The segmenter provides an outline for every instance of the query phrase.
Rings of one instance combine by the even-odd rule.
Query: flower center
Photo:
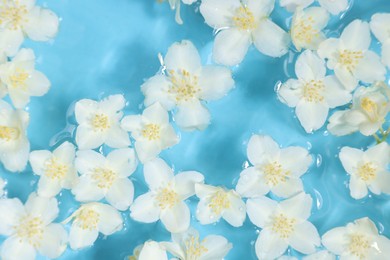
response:
[[[102,131],[107,129],[110,128],[110,124],[108,116],[102,113],[100,114],[95,114],[92,120],[92,126],[94,127],[95,131],[98,130]]]
[[[57,159],[54,157],[51,158],[51,159],[46,162],[46,166],[45,171],[46,176],[52,179],[62,180],[65,176],[68,171],[68,166],[62,163]]]
[[[362,51],[354,51],[348,50],[344,50],[340,52],[339,57],[339,61],[348,71],[352,72],[359,63],[362,58],[363,58],[363,54]]]
[[[81,210],[77,213],[75,218],[75,222],[78,226],[84,230],[96,230],[100,219],[100,217],[99,213],[98,213],[92,209],[88,208],[81,208]]]
[[[162,189],[161,190],[157,195],[156,198],[158,205],[161,209],[171,208],[176,205],[179,201],[179,197],[177,193],[170,187],[166,187]]]
[[[380,119],[378,105],[375,101],[367,97],[365,97],[361,99],[360,105],[363,110],[369,118],[370,120],[374,122],[379,120]],[[386,104],[387,103],[382,104],[385,106]]]
[[[348,247],[349,252],[353,255],[361,259],[366,259],[366,255],[369,248],[371,247],[370,244],[369,240],[364,236],[359,234],[355,234],[350,236],[350,241]]]
[[[285,182],[289,173],[288,171],[284,171],[282,167],[277,161],[270,163],[265,165],[262,170],[265,176],[266,183],[275,186],[282,182]]]
[[[323,92],[325,87],[324,86],[323,82],[320,80],[311,80],[308,82],[306,82],[303,88],[303,97],[304,97],[306,101],[315,103],[322,102],[324,99],[322,92]]]
[[[313,26],[315,22],[315,20],[311,16],[306,19],[301,19],[294,25],[292,29],[293,37],[294,40],[299,43],[304,43],[308,44],[312,43],[313,39],[319,37],[319,30],[315,29]]]
[[[20,132],[18,128],[11,127],[5,126],[0,126],[0,139],[4,140],[8,142],[12,140],[14,141],[18,139],[20,135]]]
[[[210,207],[213,212],[217,215],[219,215],[221,214],[223,210],[228,209],[231,205],[230,201],[229,201],[227,192],[220,190],[218,191],[217,191],[211,199],[210,203],[209,203],[208,207]]]
[[[186,249],[186,259],[191,260],[195,260],[199,259],[202,255],[208,251],[208,249],[202,245],[199,241],[199,237],[197,236],[193,236],[191,235],[190,237],[186,239],[185,243]]]
[[[117,178],[117,174],[113,171],[109,169],[103,168],[96,168],[93,170],[92,179],[93,179],[97,182],[97,186],[102,189],[110,189],[113,183]]]
[[[31,76],[23,69],[19,68],[17,68],[14,74],[9,77],[10,78],[11,86],[16,89],[27,90],[26,80]]]
[[[28,12],[25,5],[21,5],[20,6],[19,1],[3,1],[3,5],[2,3],[4,9],[0,11],[0,25],[7,23],[8,27],[8,29],[15,30],[19,29],[22,23],[28,21],[25,17]]]
[[[37,217],[35,217],[25,216],[20,219],[19,225],[15,227],[16,235],[20,240],[23,240],[27,242],[34,247],[37,248],[40,246],[41,241],[43,237],[43,222],[41,218]]]
[[[278,234],[281,238],[287,238],[291,235],[295,228],[296,220],[293,218],[289,218],[284,215],[284,214],[280,214],[276,216],[275,216],[272,227],[272,230]]]
[[[376,167],[370,162],[364,164],[358,168],[358,175],[362,180],[366,182],[374,180],[376,177]]]
[[[160,132],[161,128],[159,125],[155,124],[148,124],[143,128],[142,132],[142,136],[146,138],[150,141],[156,140],[160,139]]]
[[[198,85],[198,77],[194,75],[191,75],[188,71],[184,70],[179,70],[179,72],[176,72],[172,69],[169,73],[169,78],[172,84],[167,92],[174,95],[176,103],[183,101],[187,101],[194,98],[197,98],[200,89]]]
[[[241,6],[242,7],[237,8],[235,12],[235,15],[232,19],[235,26],[242,30],[247,30],[245,31],[257,29],[256,28],[257,26],[253,13],[245,7]]]

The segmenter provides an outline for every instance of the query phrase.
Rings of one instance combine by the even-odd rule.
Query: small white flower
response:
[[[360,81],[368,83],[372,83],[375,81],[385,81],[386,67],[382,64],[378,55],[372,51],[368,50],[371,42],[371,38],[369,24],[360,20],[354,20],[344,28],[340,38],[329,38],[321,43],[318,49],[318,53],[320,57],[328,60],[327,63],[328,68],[334,70],[336,76],[345,87],[347,90],[353,91]]]
[[[229,224],[235,227],[239,227],[243,225],[246,217],[246,211],[245,204],[242,200],[240,196],[236,191],[214,186],[202,184],[195,184],[195,191],[197,196],[200,200],[197,207],[196,213],[196,217],[200,222],[203,225],[214,223],[218,221],[222,218],[226,220]]]
[[[1,198],[4,194],[4,188],[6,183],[5,182],[1,177],[0,179],[0,196]]]
[[[172,10],[176,10],[176,12],[175,19],[178,24],[183,24],[183,22],[180,15],[181,1],[185,4],[187,5],[191,5],[193,3],[197,1],[198,0],[168,0],[169,3]],[[159,0],[161,2],[165,0]]]
[[[70,229],[69,240],[70,247],[74,250],[79,249],[93,245],[96,240],[97,240],[99,232],[106,236],[110,235],[122,229],[123,227],[123,220],[121,214],[116,209],[109,205],[100,203],[93,202],[91,203],[81,205],[69,218],[64,221],[64,224],[73,221]]]
[[[160,243],[153,241],[146,241],[145,243],[137,246],[133,251],[133,255],[127,257],[128,260],[168,260],[167,254],[166,251]]]
[[[31,39],[35,41],[47,41],[55,37],[58,31],[59,19],[52,11],[35,6],[35,0],[4,0],[0,2],[0,50],[4,50],[8,56],[13,56],[18,50],[26,35]]]
[[[322,31],[326,26],[329,19],[329,15],[326,10],[320,7],[311,7],[306,9],[297,9],[294,15],[292,20],[290,33],[292,41],[297,50],[301,51],[302,48],[307,49],[316,50],[321,42],[327,39]]]
[[[322,7],[324,8],[329,12],[334,15],[337,15],[345,11],[349,8],[349,5],[348,0],[317,0],[321,6]],[[281,6],[286,8],[288,11],[293,12],[297,9],[302,8],[304,8],[310,5],[315,1],[313,0],[280,0],[280,4]]]
[[[259,259],[273,259],[282,255],[290,245],[295,250],[304,254],[311,254],[316,251],[316,247],[320,246],[320,238],[317,229],[311,222],[307,221],[311,214],[312,202],[310,195],[301,193],[289,199],[279,202],[274,201],[266,197],[261,197],[253,199],[248,199],[247,204],[247,211],[250,221],[262,229],[255,244],[256,254]]]
[[[308,255],[302,258],[302,260],[336,260],[336,256],[330,252],[326,250],[323,250],[319,251],[310,255]]]
[[[373,15],[371,19],[370,26],[371,30],[377,39],[381,42],[382,46],[382,62],[390,68],[390,17],[390,13],[378,13]]]
[[[153,223],[160,219],[168,231],[174,233],[184,232],[190,226],[190,210],[184,201],[195,194],[195,183],[203,183],[204,179],[203,175],[197,172],[191,171],[184,172],[174,175],[173,171],[161,158],[157,158],[144,164],[144,175],[146,183],[149,187],[150,191],[136,198],[130,209],[130,216],[136,220],[145,223]]]
[[[388,86],[382,82],[373,85],[369,87],[360,87],[354,92],[352,106],[350,109],[335,112],[329,119],[328,130],[333,134],[339,136],[350,134],[359,130],[364,135],[369,136],[375,134],[381,127],[384,123],[386,117],[390,110],[390,90]]]
[[[187,130],[204,129],[210,124],[210,114],[203,102],[215,100],[222,98],[234,85],[231,72],[228,68],[210,65],[202,66],[199,54],[194,45],[189,41],[175,42],[169,49],[165,57],[164,62],[165,74],[160,74],[153,77],[146,81],[141,88],[142,91],[145,96],[145,105],[148,106],[158,101],[166,110],[173,110],[176,106],[178,110],[175,115],[175,122],[182,128]]]
[[[341,83],[334,75],[326,76],[326,69],[324,61],[311,51],[305,50],[298,58],[295,65],[295,71],[298,79],[290,79],[282,85],[278,92],[279,99],[291,107],[295,107],[295,111],[298,118],[305,131],[309,133],[322,127],[327,119],[329,109],[346,104],[351,101],[352,96],[349,91],[345,90]]]
[[[356,199],[360,199],[368,195],[368,189],[373,193],[378,195],[382,193],[390,194],[390,172],[386,169],[390,163],[390,148],[386,141],[370,148],[365,151],[359,149],[348,147],[343,147],[340,152],[339,157],[344,168],[350,176],[350,184],[349,184],[351,196]]]
[[[253,135],[248,142],[247,151],[247,155],[249,160],[252,165],[241,172],[236,188],[237,192],[244,197],[254,198],[267,194],[270,190],[276,195],[283,198],[287,198],[299,192],[303,191],[303,185],[300,178],[308,169],[313,159],[305,148],[293,146],[280,149],[278,144],[269,136],[257,135]]]
[[[0,160],[4,165],[7,170],[14,172],[19,172],[24,170],[27,164],[28,159],[30,150],[30,144],[28,139],[26,135],[26,129],[29,123],[29,114],[22,110],[13,110],[7,102],[0,100]]]
[[[222,260],[228,253],[232,249],[232,245],[225,237],[217,235],[211,235],[207,236],[202,240],[200,240],[198,231],[190,227],[186,232],[176,234],[172,234],[172,242],[161,242],[161,245],[166,248],[169,253],[181,260],[205,260],[209,259],[218,260]]]
[[[322,237],[322,243],[328,250],[337,255],[342,259],[387,259],[390,254],[390,239],[378,234],[378,231],[375,225],[369,218],[365,217],[354,221],[354,223],[349,223],[344,227],[336,227],[325,233]]]
[[[258,50],[264,54],[274,57],[279,57],[287,53],[290,42],[290,37],[285,31],[272,21],[269,17],[274,7],[275,0],[249,0],[245,1],[235,0],[228,0],[224,1],[216,0],[202,0],[200,7],[200,11],[208,25],[219,31],[215,39],[213,51],[213,57],[216,62],[224,65],[233,66],[239,64],[244,58],[252,42]]]
[[[8,237],[3,243],[1,249],[1,259],[15,259],[34,260],[37,252],[41,255],[51,258],[57,258],[66,250],[68,238],[66,231],[62,225],[57,223],[51,223],[57,218],[59,211],[56,198],[42,198],[32,192],[24,206],[19,199],[0,199],[0,234]]]
[[[38,189],[37,191],[40,196],[47,197],[55,197],[63,188],[70,189],[72,188],[77,175],[74,165],[75,153],[75,149],[74,145],[68,142],[64,142],[52,152],[45,150],[34,151],[30,153],[30,158],[29,160],[34,173],[40,176],[38,184]]]
[[[105,144],[113,148],[124,148],[130,145],[129,137],[126,131],[121,128],[120,121],[123,115],[122,109],[125,107],[125,100],[123,95],[112,95],[98,102],[88,99],[84,99],[77,102],[75,106],[75,116],[78,124],[76,135],[76,142],[80,150],[96,149],[103,144]]]
[[[143,163],[156,157],[161,151],[178,143],[179,139],[169,121],[169,114],[159,103],[155,103],[144,110],[142,115],[133,115],[127,116],[122,119],[122,128],[131,132],[131,136],[135,139],[135,147],[139,160]]]
[[[134,195],[134,187],[132,181],[128,177],[134,172],[137,167],[137,163],[134,151],[132,148],[114,150],[105,157],[101,154],[93,150],[83,151],[78,151],[76,155],[75,165],[77,170],[80,174],[79,180],[73,188],[72,191],[77,201],[86,202],[98,201],[104,198],[114,207],[119,210],[127,210],[133,201]]]
[[[42,96],[47,93],[50,87],[51,83],[43,73],[35,70],[35,56],[33,50],[29,49],[21,49],[11,61],[0,65],[0,78],[3,83],[3,87],[0,88],[0,97],[3,97],[8,94],[13,104],[17,108],[23,108],[30,102],[30,96]]]

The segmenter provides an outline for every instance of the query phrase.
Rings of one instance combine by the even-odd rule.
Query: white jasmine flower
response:
[[[385,119],[390,110],[390,91],[388,86],[383,83],[379,83],[368,87],[359,87],[354,93],[352,106],[350,109],[335,112],[329,119],[328,130],[333,134],[338,136],[345,135],[358,131],[367,136],[375,134],[381,127],[385,121]]]
[[[6,169],[13,172],[19,172],[24,170],[27,164],[28,159],[30,150],[30,144],[28,139],[26,135],[26,129],[28,125],[29,121],[29,114],[22,110],[13,110],[7,102],[0,100],[0,160],[3,164]]]
[[[203,175],[197,172],[192,171],[182,172],[174,176],[173,170],[159,157],[144,164],[144,175],[146,183],[149,187],[150,191],[136,198],[130,209],[130,216],[136,220],[145,223],[153,223],[160,219],[168,231],[174,233],[184,232],[190,226],[190,210],[184,201],[195,194],[195,183],[203,183],[204,179]]]
[[[99,232],[106,236],[110,235],[122,229],[123,227],[123,220],[121,214],[116,209],[109,205],[95,202],[81,205],[69,218],[64,221],[64,225],[73,220],[70,230],[69,239],[70,247],[74,250],[79,249],[93,245],[96,240],[97,240]]]
[[[304,254],[311,254],[316,251],[316,247],[320,246],[320,238],[317,229],[311,222],[307,221],[311,214],[312,200],[309,194],[301,193],[279,203],[266,197],[261,197],[247,200],[247,212],[251,222],[262,229],[256,242],[255,246],[256,254],[259,259],[273,259],[282,255],[290,245],[295,250]]]
[[[248,167],[241,172],[236,188],[237,192],[242,196],[252,198],[262,196],[271,191],[276,195],[283,198],[287,198],[299,192],[303,191],[303,185],[300,178],[308,169],[313,159],[305,148],[293,146],[280,149],[279,146],[271,137],[262,135],[253,135],[248,142],[247,150],[247,154],[249,161],[253,166]]]
[[[165,249],[160,245],[162,244],[154,241],[147,241],[143,244],[139,245],[134,249],[133,254],[126,259],[131,260],[168,260],[167,254]]]
[[[326,250],[322,250],[310,255],[308,255],[302,258],[302,260],[336,260],[336,256],[328,251]]]
[[[235,227],[239,227],[243,225],[246,217],[246,211],[245,204],[242,200],[240,196],[236,191],[214,186],[202,184],[195,184],[195,191],[197,196],[200,200],[197,207],[196,213],[196,217],[200,222],[203,225],[214,223],[218,221],[222,218],[226,220],[229,224]]]
[[[175,19],[178,24],[183,24],[183,22],[180,15],[181,1],[181,0],[168,0],[169,3],[172,10],[176,10],[176,12]],[[197,1],[195,0],[182,0],[183,2],[183,3],[187,5],[191,5],[193,3]],[[157,0],[161,2],[165,0]]]
[[[374,14],[371,18],[370,26],[371,30],[375,36],[380,42],[382,45],[382,62],[390,68],[390,32],[389,34],[390,28],[390,13],[376,13],[378,14]]]
[[[347,10],[349,6],[349,4],[348,0],[318,0],[318,3],[330,13],[334,15],[337,15]],[[310,5],[315,1],[313,0],[280,0],[280,4],[281,6],[286,8],[288,11],[293,12],[297,9],[302,8],[304,8]]]
[[[52,11],[35,6],[35,0],[4,0],[0,2],[0,49],[5,51],[8,56],[12,56],[16,53],[23,41],[26,34],[31,39],[35,41],[47,41],[55,37],[58,31],[59,19]]]
[[[30,102],[30,96],[42,96],[47,93],[50,87],[51,83],[43,73],[35,70],[35,56],[33,50],[29,49],[21,49],[11,61],[0,65],[0,78],[3,83],[3,88],[0,88],[0,97],[4,97],[8,93],[13,104],[17,108],[23,108]]]
[[[4,188],[6,183],[5,182],[1,177],[0,179],[0,196],[1,198],[4,194]]]
[[[325,233],[322,237],[322,243],[328,250],[337,255],[342,259],[386,259],[390,254],[390,239],[378,234],[378,231],[375,225],[369,218],[365,217],[354,221],[354,223],[349,223],[344,227],[336,227]]]
[[[99,147],[104,143],[113,148],[124,148],[130,146],[130,141],[127,132],[120,127],[120,120],[123,115],[122,109],[125,107],[125,100],[123,95],[112,95],[98,102],[88,99],[83,99],[77,102],[75,106],[75,114],[78,125],[76,135],[76,142],[80,150],[94,149]]]
[[[93,150],[83,151],[78,151],[76,155],[75,165],[77,170],[81,175],[78,181],[72,190],[73,195],[74,193],[76,201],[87,202],[98,201],[104,198],[114,207],[119,210],[127,210],[133,201],[134,193],[134,187],[132,181],[128,177],[135,171],[137,164],[135,154],[132,148],[114,150],[105,157],[101,154]]]
[[[38,251],[40,255],[50,258],[57,258],[66,250],[68,238],[66,231],[62,225],[57,223],[51,223],[57,218],[59,211],[56,198],[42,198],[32,192],[24,206],[19,199],[0,199],[0,234],[7,237],[3,243],[1,249],[1,259],[15,259],[34,260]]]
[[[390,194],[390,173],[387,169],[390,162],[390,148],[386,141],[370,148],[365,151],[359,149],[348,147],[343,147],[340,152],[339,157],[344,168],[350,176],[350,184],[349,184],[351,196],[356,199],[360,199],[368,195],[368,189],[375,194],[380,195],[378,194],[385,193]]]
[[[204,129],[210,124],[210,114],[205,106],[203,101],[210,101],[219,99],[226,95],[229,90],[233,88],[234,84],[231,72],[228,68],[210,65],[202,66],[199,54],[194,45],[189,41],[183,41],[172,44],[164,58],[166,74],[162,75],[156,75],[145,82],[141,88],[142,91],[145,96],[145,105],[148,106],[158,101],[166,110],[173,110],[176,106],[178,110],[175,115],[175,122],[182,128],[187,130]]]
[[[336,76],[345,87],[347,89],[352,91],[357,86],[359,81],[362,81],[368,83],[372,83],[375,81],[383,81],[385,78],[386,70],[378,55],[372,51],[368,50],[371,40],[369,24],[360,20],[354,20],[344,28],[340,38],[329,38],[321,43],[318,49],[318,53],[320,57],[328,60],[327,63],[328,68],[334,70]]]
[[[172,242],[161,242],[161,245],[167,249],[171,254],[181,260],[205,260],[209,259],[218,260],[222,260],[228,253],[232,249],[232,245],[225,237],[217,235],[211,235],[207,236],[202,240],[200,240],[198,231],[190,227],[186,232],[176,234],[172,234]]]
[[[298,51],[301,51],[302,48],[307,49],[316,50],[321,42],[327,39],[322,31],[326,26],[329,19],[329,15],[326,10],[320,7],[311,7],[306,9],[297,9],[293,16],[290,33],[292,41]]]
[[[216,62],[224,65],[233,66],[239,64],[244,58],[252,42],[258,50],[264,54],[273,57],[279,57],[287,53],[290,42],[289,35],[269,18],[275,4],[275,0],[265,0],[261,1],[255,0],[248,0],[244,1],[236,0],[228,0],[224,1],[218,0],[202,0],[200,7],[200,11],[208,25],[220,31],[216,36],[213,51],[213,57]]]
[[[345,90],[341,83],[334,75],[326,76],[326,69],[324,61],[311,51],[305,50],[298,58],[295,65],[295,71],[298,79],[290,79],[282,85],[278,92],[279,99],[290,107],[295,107],[295,111],[298,118],[305,131],[309,133],[322,127],[327,119],[329,109],[346,104],[350,101],[352,97],[349,91]]]
[[[135,139],[135,149],[140,160],[143,163],[156,157],[161,151],[178,143],[179,139],[169,121],[169,114],[159,103],[155,103],[144,110],[142,115],[133,115],[127,116],[122,119],[122,128],[131,132],[132,137]]]
[[[29,160],[34,173],[40,176],[38,184],[38,189],[37,191],[40,196],[47,197],[55,197],[63,188],[70,189],[72,188],[77,176],[77,173],[74,166],[75,153],[75,149],[74,145],[68,142],[64,142],[52,152],[45,150],[34,151],[30,153],[30,158]]]

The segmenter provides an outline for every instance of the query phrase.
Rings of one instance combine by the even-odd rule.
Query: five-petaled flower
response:
[[[290,37],[285,31],[268,18],[274,8],[275,0],[248,0],[244,1],[238,0],[227,0],[223,1],[217,0],[202,0],[200,7],[200,11],[208,25],[219,31],[215,39],[213,51],[214,60],[218,63],[230,66],[238,65],[244,58],[252,42],[260,52],[273,57],[279,57],[287,53],[290,42]]]
[[[32,151],[29,160],[34,173],[40,176],[37,192],[40,196],[47,197],[52,197],[57,195],[63,188],[70,189],[72,188],[77,176],[76,170],[74,166],[75,153],[75,149],[74,145],[68,142],[64,142],[52,152],[46,150]]]
[[[132,181],[128,177],[134,172],[137,167],[137,162],[134,150],[129,148],[119,149],[111,151],[106,157],[99,153],[92,150],[82,151],[78,151],[76,155],[75,165],[77,170],[81,175],[72,190],[76,200],[83,202],[87,202],[98,201],[104,198],[114,207],[119,210],[127,210],[133,201],[134,193],[134,187]]]
[[[253,135],[248,142],[247,151],[247,155],[250,162],[253,166],[248,167],[241,172],[236,188],[237,192],[244,197],[254,198],[267,194],[270,190],[276,195],[283,198],[287,198],[299,192],[303,191],[303,184],[300,178],[308,169],[313,159],[305,148],[293,146],[280,149],[278,144],[269,136],[257,135]]]
[[[279,203],[266,197],[248,199],[247,204],[247,211],[250,221],[262,229],[259,235],[255,245],[256,254],[259,259],[273,259],[282,255],[290,245],[295,250],[304,254],[310,254],[316,252],[316,247],[320,246],[320,238],[317,229],[311,222],[307,221],[311,214],[312,203],[312,199],[309,194],[301,193]]]
[[[184,232],[190,225],[190,210],[184,201],[195,194],[195,183],[203,183],[204,179],[203,175],[197,172],[191,171],[184,172],[174,175],[173,170],[159,157],[144,164],[144,175],[146,183],[149,187],[150,191],[136,198],[130,209],[130,216],[135,220],[146,223],[153,223],[160,219],[169,232],[174,233]]]
[[[135,148],[139,160],[143,163],[156,157],[161,151],[178,143],[179,139],[169,121],[169,113],[157,102],[145,109],[142,115],[130,115],[123,118],[121,123],[123,129],[131,132],[131,136],[135,139]]]
[[[165,74],[159,74],[149,79],[142,85],[141,89],[145,97],[145,105],[149,106],[158,101],[166,110],[172,110],[177,106],[177,111],[174,117],[176,124],[186,130],[204,129],[210,124],[210,114],[208,110],[204,105],[204,101],[210,101],[222,98],[234,85],[231,72],[227,67],[208,65],[202,67],[200,57],[198,52],[194,45],[189,41],[185,41],[174,43],[169,49],[164,59]]]
[[[57,200],[54,198],[42,198],[33,193],[29,197],[24,206],[20,200],[15,198],[11,199],[0,199],[0,234],[8,237],[3,243],[1,249],[1,259],[19,259],[34,260],[37,253],[50,258],[57,258],[64,252],[67,246],[68,238],[67,232],[61,224],[51,222],[57,218],[59,211]]]
[[[390,68],[390,13],[378,13],[376,14],[375,14],[371,17],[370,26],[372,32],[382,45],[382,62]]]

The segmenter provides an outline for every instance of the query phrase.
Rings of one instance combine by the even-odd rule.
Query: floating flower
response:
[[[222,260],[228,253],[232,248],[232,244],[227,241],[227,239],[222,236],[216,235],[210,235],[206,237],[202,240],[199,239],[199,234],[197,230],[190,228],[185,232],[177,234],[172,234],[172,242],[161,242],[161,245],[167,249],[171,254],[181,260],[194,260],[192,259],[201,260],[211,259],[216,260]]]
[[[1,177],[0,179],[0,196],[1,198],[4,194],[4,188],[6,183],[5,182]]]
[[[360,199],[368,195],[368,189],[375,194],[380,195],[378,194],[385,193],[390,194],[390,172],[386,169],[390,163],[390,146],[384,142],[369,148],[366,152],[359,149],[348,147],[343,147],[340,152],[339,157],[344,168],[350,176],[350,184],[349,184],[351,196],[356,199]]]
[[[190,226],[190,210],[184,201],[195,194],[195,183],[203,183],[204,179],[203,175],[197,172],[192,171],[182,172],[174,176],[173,170],[159,157],[144,164],[144,174],[145,180],[150,189],[150,191],[136,198],[130,209],[130,216],[136,220],[145,223],[153,223],[160,219],[168,231],[174,233],[184,232]]]
[[[373,85],[369,87],[359,87],[354,93],[352,106],[350,109],[335,112],[329,119],[328,130],[333,134],[339,136],[350,134],[359,130],[364,135],[369,136],[375,134],[381,127],[385,121],[385,119],[390,110],[390,91],[388,86],[382,82]]]
[[[17,52],[23,41],[26,35],[31,39],[35,41],[47,41],[55,37],[58,31],[59,19],[52,11],[35,6],[35,1],[31,0],[4,0],[0,2],[0,50],[4,50],[8,56],[12,56]]]
[[[97,240],[99,232],[106,236],[110,235],[122,229],[123,227],[123,220],[121,214],[116,209],[109,205],[100,203],[92,202],[94,203],[82,204],[69,218],[64,221],[64,225],[73,220],[70,230],[69,237],[70,247],[74,250],[79,249],[93,245],[96,240]]]
[[[320,246],[320,238],[317,229],[311,222],[307,221],[311,214],[312,198],[307,194],[301,193],[279,203],[266,197],[261,197],[247,200],[247,211],[249,218],[254,224],[262,229],[256,242],[255,246],[256,254],[259,259],[273,259],[282,255],[290,245],[295,250],[304,254],[311,254],[316,251],[316,247]]]
[[[50,87],[51,83],[43,73],[35,70],[35,56],[33,50],[29,49],[21,49],[11,61],[0,65],[0,78],[3,83],[3,88],[0,88],[0,97],[4,97],[8,93],[13,104],[17,108],[23,108],[30,102],[30,96],[42,96],[47,93]]]
[[[131,260],[152,260],[150,259],[157,260],[168,260],[167,254],[165,248],[164,250],[160,243],[153,241],[146,241],[145,243],[138,246],[134,249],[133,253],[134,254],[126,259]]]
[[[252,42],[258,50],[264,54],[273,57],[279,57],[287,53],[290,42],[289,34],[269,19],[269,17],[274,7],[275,1],[271,0],[260,1],[254,0],[243,1],[237,0],[219,1],[221,0],[202,0],[200,7],[200,11],[208,25],[219,31],[215,39],[213,51],[213,57],[216,62],[224,65],[233,66],[239,64],[244,58]]]
[[[320,57],[328,60],[327,63],[328,68],[334,70],[336,76],[345,87],[347,89],[351,91],[354,90],[360,81],[368,83],[372,83],[375,81],[381,81],[385,80],[386,69],[380,60],[380,57],[372,51],[368,50],[371,40],[369,24],[360,20],[354,20],[344,29],[339,39],[335,38],[329,38],[321,43],[318,49],[318,53]]]
[[[133,149],[128,148],[126,149],[118,149],[111,152],[105,157],[101,154],[93,150],[83,151],[78,151],[75,162],[76,168],[81,175],[77,183],[72,190],[73,195],[74,193],[76,201],[87,202],[98,201],[104,198],[113,206],[119,210],[127,210],[133,201],[134,193],[134,187],[132,181],[128,177],[135,171],[137,164],[135,154]]]
[[[127,132],[120,127],[120,120],[123,115],[122,109],[125,107],[125,100],[123,95],[112,95],[98,102],[88,99],[83,99],[77,102],[75,106],[75,114],[78,125],[76,135],[76,142],[80,150],[85,150],[98,148],[100,146],[104,143],[113,148],[124,148],[130,146],[130,141]]]
[[[328,250],[337,255],[342,259],[386,259],[390,254],[390,239],[378,234],[378,231],[375,225],[369,218],[365,217],[354,221],[354,223],[349,223],[344,227],[336,227],[325,233],[322,237],[322,243]]]
[[[55,197],[63,188],[70,189],[72,188],[77,176],[77,173],[74,166],[75,153],[75,149],[74,145],[68,142],[64,142],[52,152],[45,150],[34,151],[30,153],[30,163],[34,173],[40,176],[38,184],[38,189],[37,191],[40,196],[47,197]]]
[[[178,143],[179,139],[169,121],[169,114],[159,103],[155,103],[144,110],[142,115],[133,115],[127,116],[122,119],[122,128],[131,132],[132,137],[136,140],[135,145],[135,149],[140,160],[143,163],[156,157],[161,151]]]
[[[28,139],[26,135],[26,129],[28,125],[29,121],[29,114],[22,110],[13,110],[7,102],[0,100],[0,160],[3,164],[6,169],[13,172],[19,172],[25,169],[28,160],[30,149],[30,144]]]
[[[318,3],[330,13],[334,15],[337,15],[347,10],[349,6],[348,0],[318,0]],[[305,8],[310,5],[315,1],[313,0],[280,0],[280,4],[281,6],[286,8],[288,11],[293,12],[300,8]]]
[[[142,91],[145,96],[145,105],[148,106],[158,101],[166,110],[171,110],[176,107],[179,109],[175,115],[175,122],[182,128],[187,130],[204,129],[210,124],[210,113],[204,105],[202,101],[210,101],[222,98],[234,85],[231,72],[228,68],[217,66],[208,65],[202,67],[200,57],[198,52],[194,45],[189,41],[175,42],[169,49],[164,59],[166,71],[163,75],[156,75],[145,82],[141,88]]]
[[[326,69],[324,61],[311,51],[305,50],[298,58],[295,65],[295,71],[298,79],[290,79],[282,85],[278,92],[279,99],[284,103],[291,107],[295,107],[295,111],[298,118],[305,131],[309,133],[322,127],[327,119],[329,109],[346,104],[351,101],[352,96],[349,91],[345,90],[343,86],[334,75],[326,76]]]
[[[329,19],[329,15],[326,10],[320,7],[312,7],[305,9],[297,9],[293,17],[290,32],[292,41],[297,50],[301,51],[302,48],[307,49],[314,50],[318,49],[319,44],[326,39],[325,35],[322,31],[326,26]]]
[[[57,258],[66,250],[68,238],[66,231],[62,225],[57,223],[51,223],[57,218],[59,211],[56,198],[44,198],[32,193],[24,206],[19,199],[0,199],[0,234],[7,237],[3,243],[1,249],[1,259],[35,259],[37,252],[41,255],[51,258]]]
[[[371,19],[370,26],[371,30],[377,39],[381,42],[382,46],[382,62],[390,68],[390,32],[389,34],[390,28],[390,13],[378,13],[373,15]]]
[[[202,184],[195,184],[195,191],[197,196],[200,200],[198,204],[196,213],[196,217],[200,222],[203,225],[214,223],[218,221],[222,218],[226,220],[229,224],[235,227],[239,227],[243,225],[246,217],[246,213],[245,204],[242,200],[240,196],[236,191],[214,186]]]
[[[293,146],[280,149],[279,146],[271,137],[262,135],[253,135],[248,142],[247,151],[247,155],[249,160],[252,165],[241,172],[236,188],[237,192],[244,197],[254,198],[267,194],[270,190],[276,195],[283,198],[287,198],[299,192],[303,191],[303,185],[300,178],[308,169],[313,159],[305,148]]]

